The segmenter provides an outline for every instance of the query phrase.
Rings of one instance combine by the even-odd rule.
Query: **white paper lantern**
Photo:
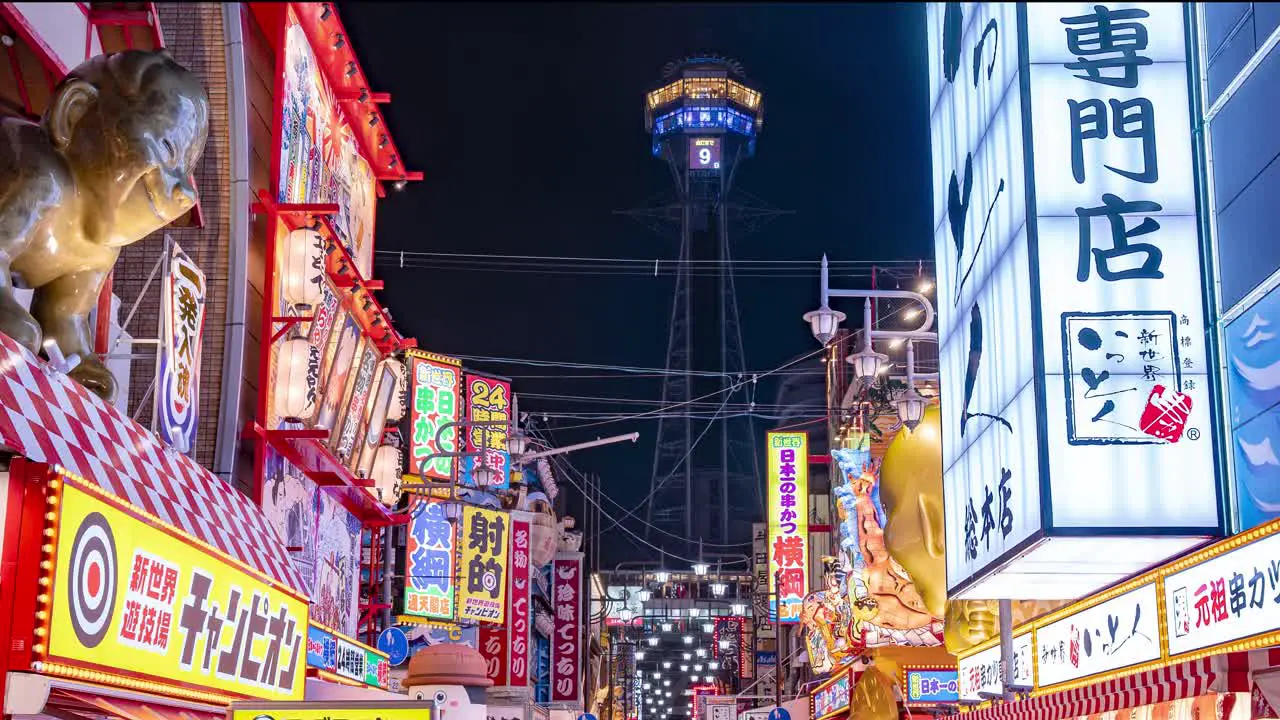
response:
[[[320,363],[320,351],[304,337],[297,335],[280,343],[276,364],[273,390],[275,409],[278,415],[291,422],[306,422],[316,411]]]
[[[313,306],[319,302],[323,293],[323,282],[325,271],[325,241],[319,232],[305,228],[301,228],[290,232],[285,239],[282,262],[280,267],[282,281],[281,290],[283,298],[293,305]]]
[[[380,502],[389,507],[395,505],[399,500],[402,490],[402,472],[403,462],[401,450],[391,445],[381,445],[376,452],[372,472],[375,484],[373,490]]]
[[[400,422],[407,411],[408,399],[408,375],[406,365],[396,358],[387,358],[385,362],[388,369],[394,372],[397,379],[396,389],[386,415],[386,422],[392,424]]]

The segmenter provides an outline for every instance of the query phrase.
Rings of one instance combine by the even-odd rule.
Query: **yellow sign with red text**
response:
[[[294,700],[303,698],[308,604],[253,575],[234,562],[197,547],[178,532],[159,527],[71,482],[65,482],[57,531],[57,550],[49,631],[48,659],[170,684],[274,700]]]

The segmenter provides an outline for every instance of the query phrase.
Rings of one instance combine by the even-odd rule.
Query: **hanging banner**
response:
[[[552,575],[552,603],[555,607],[554,632],[551,641],[550,702],[581,703],[581,692],[582,646],[580,620],[582,584],[582,554],[558,556],[553,562]]]
[[[529,686],[531,610],[530,605],[531,528],[529,520],[513,518],[511,522],[511,547],[508,594],[509,646],[509,685],[519,687]]]
[[[738,676],[743,679],[751,679],[755,678],[754,659],[754,650],[752,638],[754,634],[751,618],[742,618],[742,630],[739,634],[738,641],[738,652],[740,664]]]
[[[460,592],[459,621],[501,624],[505,623],[506,577],[508,560],[510,516],[506,513],[468,505],[464,507],[459,537],[460,553],[459,574],[463,582]]]
[[[714,627],[713,638],[712,656],[720,660],[721,666],[730,676],[747,677],[742,675],[743,661],[741,641],[743,633],[743,619],[738,617],[721,617],[716,619]]]
[[[57,528],[50,530],[57,543],[55,560],[50,570],[51,606],[44,631],[48,640],[48,664],[85,667],[176,686],[195,687],[265,699],[299,700],[303,697],[308,604],[265,580],[245,572],[244,565],[196,546],[191,538],[141,517],[97,492],[63,479]],[[247,632],[255,634],[257,642],[242,643]]]
[[[768,537],[769,587],[775,596],[770,602],[770,617],[780,623],[799,623],[803,600],[808,592],[808,461],[807,434],[802,432],[770,432],[767,436],[768,470]]]
[[[414,497],[409,510],[410,518],[406,554],[404,611],[406,615],[452,620],[455,614],[455,563],[456,545],[455,528],[445,516],[445,502]]]
[[[206,286],[203,273],[177,244],[172,243],[167,261],[167,272],[162,289],[161,327],[161,342],[158,365],[156,403],[156,430],[160,437],[181,454],[192,453],[197,428],[201,361],[201,342],[203,327]]]
[[[492,681],[494,686],[501,687],[508,685],[509,668],[507,628],[501,625],[485,624],[480,626],[479,633],[480,651],[486,663],[486,676]]]
[[[464,390],[467,404],[467,419],[473,422],[510,422],[510,382],[474,374],[465,374]],[[484,465],[493,472],[493,480],[483,486],[487,489],[509,489],[511,464],[508,448],[509,429],[506,425],[481,425],[468,428],[466,435],[466,450],[472,453],[483,453]],[[475,477],[474,471],[478,464],[478,457],[463,458],[460,469],[459,484],[469,487],[481,487]]]
[[[455,460],[451,457],[433,457],[440,453],[452,453],[458,450],[456,426],[443,427],[459,420],[460,405],[459,401],[460,361],[443,356],[411,349],[406,352],[406,361],[409,365],[410,391],[409,433],[407,474],[451,482],[454,478]]]

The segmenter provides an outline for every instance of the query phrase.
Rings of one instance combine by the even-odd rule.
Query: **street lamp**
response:
[[[704,563],[695,563],[692,568],[695,575],[700,577],[704,576],[708,573],[709,569],[708,565]]]
[[[650,590],[640,590],[637,594],[640,601],[642,602],[646,602],[650,599],[651,595]]]
[[[723,597],[727,590],[727,584],[720,582],[714,582],[716,583],[711,583],[710,588],[714,597]]]
[[[737,616],[741,616],[745,615],[745,605],[741,603],[734,603],[730,605],[731,614]]]
[[[644,651],[636,651],[634,654],[634,658],[639,661],[644,659],[645,655]]]
[[[714,632],[714,625],[711,623],[705,623],[701,626],[704,633],[710,633]]]
[[[696,651],[697,656],[700,658],[705,657],[706,653],[706,650],[702,648],[698,648]]]
[[[657,647],[659,639],[655,636],[647,638],[648,645],[652,647]]]
[[[667,670],[671,669],[672,663],[669,661],[664,661],[662,664],[663,669],[667,669]],[[666,681],[667,684],[669,684],[669,681]]]
[[[670,577],[669,573],[665,571],[658,571],[654,573],[654,581],[660,584],[664,584],[668,582]]]
[[[825,347],[835,335],[838,325],[847,318],[844,313],[830,309],[825,302],[819,309],[804,314],[803,319],[810,324],[814,337]]]

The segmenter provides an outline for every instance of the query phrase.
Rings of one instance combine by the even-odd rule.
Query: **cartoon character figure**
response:
[[[493,684],[487,676],[485,660],[478,650],[461,645],[432,645],[418,651],[409,661],[408,672],[403,682],[410,700],[434,702],[439,712],[439,720],[487,720],[486,688]]]
[[[80,356],[70,376],[90,391],[111,402],[118,386],[113,375],[95,354],[88,317],[122,248],[173,222],[195,206],[197,198],[191,175],[204,149],[209,123],[208,97],[199,80],[165,53],[133,50],[90,58],[71,71],[58,85],[40,123],[12,116],[0,119],[0,258],[0,331],[36,354],[45,341],[53,341],[65,356]],[[14,296],[14,276],[35,290],[29,313]]]

